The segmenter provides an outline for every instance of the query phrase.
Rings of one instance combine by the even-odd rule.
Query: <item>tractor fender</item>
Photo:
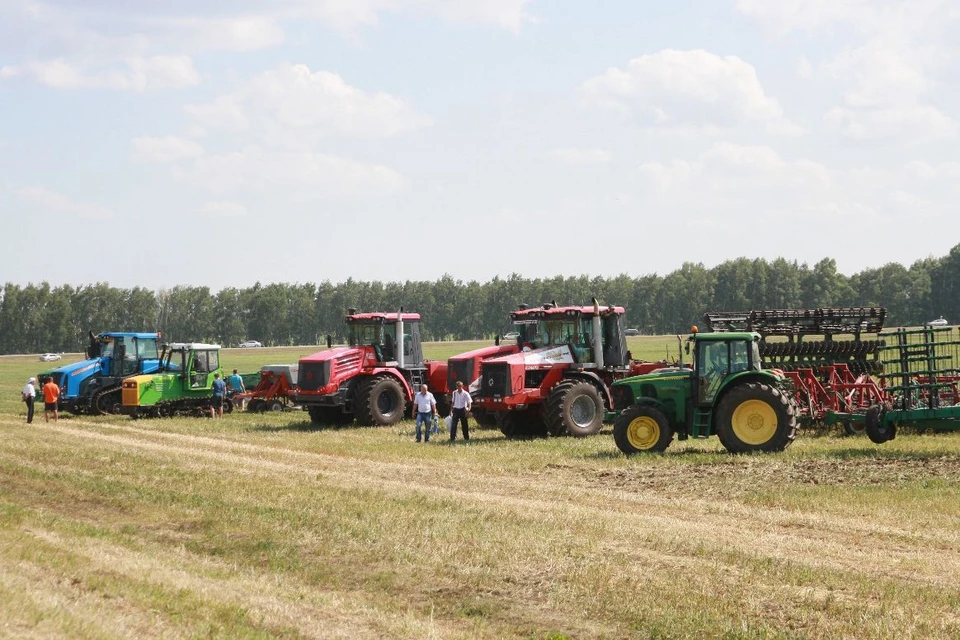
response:
[[[394,378],[400,384],[404,391],[407,402],[412,402],[414,395],[412,388],[406,379],[397,369],[389,367],[377,367],[369,370],[362,375],[356,378],[369,377],[386,374]]]
[[[562,379],[577,379],[586,381],[596,386],[601,395],[607,410],[612,410],[613,406],[612,395],[606,383],[597,375],[590,371],[577,371],[566,373]]]

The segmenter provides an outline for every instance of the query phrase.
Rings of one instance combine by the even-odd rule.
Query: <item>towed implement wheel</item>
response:
[[[885,410],[880,405],[876,405],[869,408],[864,419],[865,430],[870,440],[876,444],[882,444],[895,438],[896,432],[896,428],[894,424],[884,424]]]
[[[229,399],[225,399],[222,404],[223,414],[229,414],[233,412],[234,406],[233,402]]]
[[[247,407],[247,412],[256,412],[261,413],[265,410],[266,406],[266,402],[261,398],[255,398],[250,401]]]
[[[508,439],[527,439],[546,436],[546,432],[542,429],[542,424],[533,416],[529,410],[522,411],[496,412],[497,425],[503,435]]]
[[[797,421],[794,406],[787,397],[776,388],[765,384],[748,383],[730,391],[721,402],[717,411],[717,434],[725,448],[733,453],[781,451],[791,444],[796,437]]]
[[[845,435],[851,436],[863,434],[865,431],[865,422],[854,422],[846,419],[842,424],[843,430]]]
[[[284,407],[283,403],[279,400],[273,400],[267,403],[267,411],[276,412],[283,411]]]
[[[358,390],[355,404],[357,423],[363,425],[389,426],[397,423],[403,418],[405,403],[404,393],[402,387],[391,375],[379,375],[361,381]]]
[[[546,419],[547,429],[553,436],[561,435],[566,432],[576,437],[581,437],[597,433],[602,426],[604,407],[599,391],[594,385],[584,381],[568,380],[557,384],[548,397],[546,407]]]
[[[614,439],[617,446],[624,454],[629,455],[644,452],[662,452],[669,446],[673,438],[673,430],[663,413],[654,407],[638,405],[634,405],[621,412],[614,424]]]

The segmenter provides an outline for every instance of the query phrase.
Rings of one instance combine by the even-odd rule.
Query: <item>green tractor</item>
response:
[[[164,417],[176,415],[204,415],[210,412],[213,382],[216,374],[223,378],[219,357],[221,345],[195,343],[175,343],[164,346],[161,355],[159,372],[126,378],[122,383],[122,401],[121,412],[134,418],[145,417]],[[232,402],[224,402],[224,412],[232,412]]]
[[[780,372],[762,370],[759,349],[760,334],[752,332],[740,332],[699,334],[695,332],[687,339],[685,351],[689,354],[692,346],[694,355],[693,367],[677,366],[613,382],[612,391],[615,411],[619,412],[614,425],[614,439],[619,449],[628,455],[644,452],[662,452],[669,446],[676,434],[679,440],[709,437],[715,433],[728,451],[736,453],[759,451],[781,451],[791,444],[797,433],[797,412],[790,383]]]

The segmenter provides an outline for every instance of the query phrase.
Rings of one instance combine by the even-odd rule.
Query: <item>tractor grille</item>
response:
[[[469,387],[472,381],[475,359],[471,358],[465,360],[453,361],[449,363],[448,374],[448,389],[454,390],[458,381],[463,383],[465,387]]]
[[[329,382],[330,376],[330,367],[331,363],[329,360],[321,362],[309,362],[301,364],[299,372],[299,390],[308,392],[317,390],[323,387]]]
[[[509,365],[505,363],[491,363],[482,366],[482,376],[479,395],[486,397],[499,396],[503,397],[509,396],[511,392],[509,370]]]

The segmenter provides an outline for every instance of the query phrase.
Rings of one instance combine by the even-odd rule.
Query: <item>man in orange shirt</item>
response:
[[[59,388],[52,378],[48,378],[42,389],[45,404],[44,411],[46,422],[49,422],[49,412],[53,412],[55,422],[58,422],[58,399],[60,392]]]

